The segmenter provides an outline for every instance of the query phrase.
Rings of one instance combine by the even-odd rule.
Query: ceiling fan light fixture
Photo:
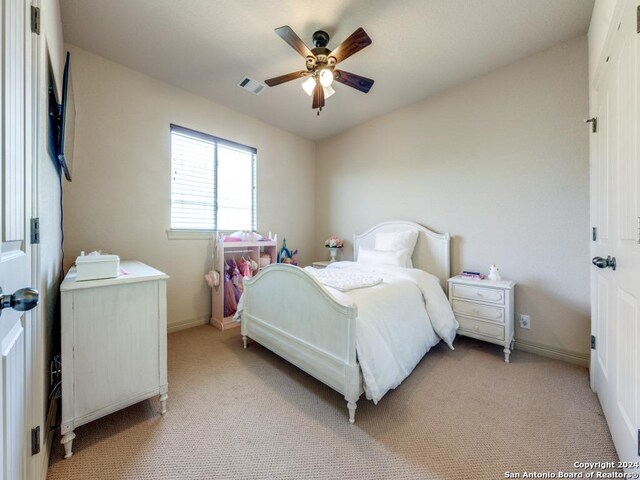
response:
[[[334,76],[332,71],[328,69],[324,69],[320,70],[319,77],[320,84],[324,87],[330,87],[334,79]]]
[[[312,96],[316,83],[315,77],[311,76],[309,76],[307,80],[306,80],[302,83],[302,87],[307,94],[307,95]]]
[[[302,87],[307,95],[312,96],[316,85],[316,81],[315,77],[310,77],[302,83]],[[325,100],[335,94],[335,90],[330,86],[326,86],[328,87],[323,86]]]
[[[328,87],[323,87],[325,99],[327,99],[332,96],[335,92],[335,90],[330,86],[326,86]]]

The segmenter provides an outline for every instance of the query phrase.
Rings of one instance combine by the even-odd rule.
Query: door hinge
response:
[[[640,33],[640,4],[637,8],[637,33]]]
[[[31,219],[31,244],[39,244],[40,242],[39,220],[39,218],[37,217]]]
[[[592,227],[592,241],[597,241],[597,227]]]
[[[591,349],[596,349],[596,338],[593,334],[591,337]]]
[[[31,32],[39,35],[40,33],[40,9],[39,7],[31,6]]]
[[[40,453],[40,426],[31,429],[31,455],[35,455],[39,453]]]
[[[591,123],[592,125],[592,132],[595,133],[597,132],[597,119],[596,117],[592,117],[592,118],[583,120],[586,123]]]
[[[638,456],[640,456],[640,430],[638,430]]]

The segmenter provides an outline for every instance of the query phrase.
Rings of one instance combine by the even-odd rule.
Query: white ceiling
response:
[[[312,140],[325,138],[385,113],[420,100],[432,94],[587,32],[594,0],[198,0],[60,0],[65,41],[233,109]],[[373,40],[370,46],[341,63],[340,68],[376,80],[370,92],[364,94],[341,84],[335,83],[336,94],[328,100],[319,118],[311,108],[311,99],[303,91],[298,80],[267,89],[257,97],[235,86],[245,74],[260,81],[304,68],[304,59],[274,33],[274,28],[290,25],[306,44],[312,48],[311,35],[322,28],[332,37],[327,48],[333,49],[358,27],[362,26]]]

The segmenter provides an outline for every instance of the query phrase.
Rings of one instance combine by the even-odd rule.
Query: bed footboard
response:
[[[312,276],[300,268],[288,265],[277,264],[265,268],[260,274],[244,283],[243,308],[241,323],[241,333],[246,346],[247,336],[342,394],[348,402],[349,420],[354,424],[355,418],[356,402],[363,391],[361,371],[357,362],[355,334],[357,311],[356,305],[342,305]]]

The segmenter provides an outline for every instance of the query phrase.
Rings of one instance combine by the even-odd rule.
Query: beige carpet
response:
[[[160,418],[157,399],[146,401],[77,429],[72,459],[62,460],[63,448],[55,439],[48,479],[448,479],[503,479],[505,472],[546,472],[571,471],[575,461],[617,461],[611,438],[596,397],[589,388],[586,369],[518,351],[512,353],[512,364],[504,364],[500,347],[458,337],[455,352],[440,345],[427,354],[409,378],[397,389],[387,394],[377,406],[363,398],[358,403],[355,426],[348,423],[346,403],[340,395],[255,343],[243,351],[238,330],[222,333],[207,325],[169,335],[169,391],[168,414]]]

